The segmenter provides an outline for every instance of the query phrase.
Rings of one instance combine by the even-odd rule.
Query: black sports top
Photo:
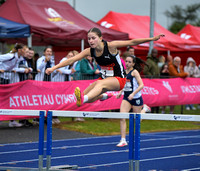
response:
[[[107,42],[103,40],[104,46],[104,50],[102,55],[98,57],[97,57],[95,53],[95,49],[94,48],[90,48],[90,50],[91,56],[95,58],[96,62],[100,65],[101,69],[101,77],[103,78],[115,76],[118,77],[125,78],[126,74],[122,63],[120,57],[118,53],[115,55],[111,54],[109,51],[108,47]]]

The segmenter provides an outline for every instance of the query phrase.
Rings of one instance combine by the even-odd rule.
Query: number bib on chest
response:
[[[124,91],[132,91],[132,88],[130,80],[129,81],[127,78],[126,83],[124,87]]]
[[[113,67],[111,67],[101,66],[101,70],[102,78],[110,77],[114,76],[114,71]]]

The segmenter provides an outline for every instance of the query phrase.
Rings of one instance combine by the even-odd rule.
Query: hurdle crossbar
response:
[[[113,112],[97,112],[81,111],[62,111],[50,110],[52,111],[48,111],[53,113],[53,116],[66,117],[78,117],[95,118],[107,118],[120,119],[124,118],[125,119],[129,119],[129,113],[125,113]]]
[[[42,110],[22,110],[8,109],[0,109],[0,115],[8,115],[23,116],[39,116],[41,111]]]
[[[198,115],[191,115],[175,114],[157,114],[147,113],[145,114],[139,114],[141,115],[141,119],[144,120],[161,120],[176,121],[194,121],[199,122],[200,120],[200,116]]]
[[[51,119],[53,117],[51,116],[68,117],[75,117],[96,118],[105,118],[116,119],[120,119],[124,118],[125,119],[129,119],[129,127],[130,125],[129,132],[129,171],[133,171],[134,170],[133,165],[133,160],[135,160],[135,171],[139,171],[140,151],[140,121],[143,120],[150,120],[181,121],[194,121],[199,122],[200,120],[200,116],[198,115],[193,115],[173,114],[158,114],[148,113],[144,114],[130,113],[109,112],[99,112],[79,111],[62,111],[52,110],[47,112]],[[46,126],[50,128],[47,134],[49,134],[48,138],[47,139],[47,143],[49,140],[49,149],[50,153],[51,153],[52,141],[52,123],[50,118],[49,121]],[[48,168],[51,168],[51,164],[50,159],[51,161],[51,155],[50,156],[49,161],[47,164]],[[134,133],[134,129],[135,131],[135,136]]]

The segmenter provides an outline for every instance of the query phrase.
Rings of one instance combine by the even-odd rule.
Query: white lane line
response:
[[[52,150],[61,149],[61,150],[66,149],[73,148],[77,148],[86,147],[95,146],[110,145],[119,143],[117,142],[111,142],[109,143],[103,143],[91,144],[81,145],[69,146],[53,147]],[[200,134],[199,136],[185,136],[179,137],[165,138],[149,139],[145,140],[141,140],[141,142],[150,142],[155,141],[166,140],[179,139],[183,139],[188,138],[186,139],[193,138],[200,138]],[[30,149],[28,150],[20,150],[12,151],[0,152],[0,156],[2,154],[17,153],[27,152],[34,151],[38,151],[38,149]],[[161,147],[162,149],[162,146]]]
[[[120,137],[120,135],[114,135],[109,136],[105,136],[91,137],[79,138],[67,139],[57,140],[53,140],[53,142],[71,141],[77,140],[92,139],[96,139],[109,138],[116,137]],[[200,131],[200,130],[185,130],[181,131],[175,131],[161,132],[147,133],[143,133],[140,135],[147,136],[158,135],[159,137],[159,134],[167,134],[174,133],[191,132],[195,132]],[[7,146],[18,145],[25,144],[36,143],[36,144],[39,142],[35,141],[37,142],[28,142],[18,143],[14,143],[0,144],[0,148],[1,146],[5,146],[9,145]]]
[[[87,156],[98,155],[107,154],[120,153],[124,152],[128,152],[128,149],[124,150],[120,150],[112,151],[101,152],[91,153],[80,154],[74,155],[65,156],[51,157],[52,161],[53,159],[68,158],[78,157]],[[142,148],[141,151],[146,150],[152,150],[162,148],[174,148],[186,146],[199,145],[200,145],[200,143],[195,143],[197,144],[185,144],[170,146],[155,147],[149,148]],[[30,160],[14,161],[15,164],[16,163],[31,161],[35,161],[39,159],[32,159]],[[8,164],[13,163],[13,162],[7,162],[3,163],[0,163],[0,165]],[[200,154],[200,153],[194,153],[196,154]],[[185,155],[184,153],[183,157]]]
[[[140,160],[140,162],[153,161],[157,160],[170,159],[175,158],[188,157],[196,155],[200,155],[200,153],[195,153],[190,154],[178,155],[173,156],[163,157],[156,158],[146,159]],[[95,167],[100,167],[104,166],[103,167],[105,166],[116,165],[129,163],[129,161],[125,161],[127,162],[122,162],[110,163],[98,165],[87,166],[79,167],[78,169],[92,168]]]
[[[182,171],[195,171],[200,170],[200,166],[199,168],[193,168],[181,170]]]

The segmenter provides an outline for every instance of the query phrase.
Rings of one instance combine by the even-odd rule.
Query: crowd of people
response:
[[[179,77],[183,78],[190,77],[200,77],[200,71],[192,57],[188,57],[187,62],[184,68],[181,64],[181,58],[177,56],[173,58],[170,54],[166,57],[162,55],[158,57],[158,49],[152,49],[151,53],[147,56],[147,60],[145,61],[135,56],[135,50],[132,46],[149,41],[155,41],[164,35],[161,34],[152,38],[136,39],[124,41],[119,41],[107,42],[103,40],[100,30],[96,28],[92,28],[88,33],[88,42],[91,48],[88,48],[79,53],[79,52],[75,50],[67,52],[65,57],[62,58],[59,64],[55,65],[55,61],[52,49],[50,46],[45,48],[41,57],[31,48],[19,43],[15,45],[12,51],[6,54],[0,55],[0,84],[7,84],[27,80],[46,81],[59,82],[77,80],[83,80],[98,79],[90,85],[82,92],[78,86],[75,90],[75,95],[77,99],[77,106],[81,106],[85,103],[90,103],[100,99],[101,100],[106,100],[114,95],[106,91],[119,91],[118,99],[124,90],[124,97],[120,108],[120,112],[128,112],[132,109],[135,112],[139,112],[144,113],[148,112],[157,113],[165,113],[166,106],[158,106],[150,108],[146,105],[143,102],[141,91],[144,86],[140,75],[142,71],[145,78],[160,78]],[[33,124],[38,124],[38,120],[34,119],[31,123],[27,120],[13,121],[8,122],[10,127],[33,126]],[[117,146],[121,147],[127,145],[125,138],[126,126],[126,122],[123,118],[120,123],[121,127],[121,133],[122,137],[119,144]],[[196,110],[193,104],[186,104],[186,110]],[[52,122],[56,125],[60,123],[59,119],[55,117]],[[122,47],[127,47],[126,51],[122,53],[118,48]],[[174,113],[174,106],[170,106],[170,113]],[[77,121],[84,121],[80,118],[77,118]]]

